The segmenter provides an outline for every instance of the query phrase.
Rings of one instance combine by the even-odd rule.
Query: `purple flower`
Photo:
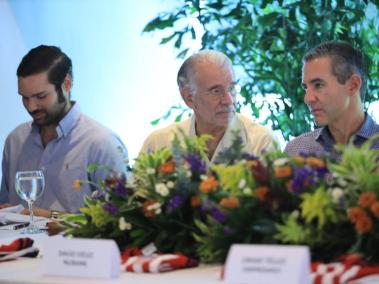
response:
[[[108,201],[103,204],[103,209],[110,214],[114,216],[115,215],[118,213],[118,209],[112,202]]]
[[[314,172],[311,168],[305,167],[296,167],[294,170],[294,174],[292,182],[292,186],[290,190],[291,192],[300,194],[306,191],[307,187],[314,184],[315,183],[314,176]]]
[[[105,196],[104,192],[101,190],[97,190],[93,192],[91,196],[91,199],[94,201],[104,198]]]
[[[187,157],[185,157],[186,160],[189,164],[192,172],[200,174],[205,173],[206,169],[206,165],[204,161],[201,159],[199,155],[193,154],[188,154]]]
[[[170,212],[180,207],[183,203],[183,199],[180,195],[176,195],[168,201],[167,210],[169,212]]]
[[[213,207],[215,208],[212,208],[210,212],[211,212],[212,217],[219,222],[222,223],[226,220],[226,218],[225,214],[221,212],[222,211],[217,208],[217,207]]]
[[[125,186],[125,183],[123,182],[118,181],[114,189],[114,191],[115,195],[116,195],[121,197],[131,193],[131,190]]]
[[[259,159],[255,156],[251,154],[247,153],[243,153],[242,158],[249,161],[252,160],[250,161],[254,160],[258,160]]]

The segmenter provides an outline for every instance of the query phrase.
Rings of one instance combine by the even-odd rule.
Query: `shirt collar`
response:
[[[376,124],[370,115],[368,115],[366,111],[365,114],[365,118],[363,123],[359,130],[353,135],[355,136],[359,136],[367,139],[376,133],[375,130],[375,126]],[[316,140],[318,141],[321,139],[334,140],[327,126],[321,128],[316,130],[318,132],[316,136]]]
[[[73,102],[73,106],[72,107],[59,123],[56,129],[59,137],[62,135],[65,136],[70,132],[75,125],[80,115],[80,109],[77,103]]]
[[[73,102],[71,108],[67,114],[63,117],[56,128],[57,133],[59,137],[63,136],[67,136],[75,125],[81,113],[80,108],[76,102]],[[33,121],[32,123],[32,131],[35,132],[39,132],[39,128]]]
[[[367,139],[374,135],[376,133],[375,130],[376,123],[374,121],[371,116],[366,113],[365,114],[365,119],[363,124],[356,134],[356,136],[360,136]]]

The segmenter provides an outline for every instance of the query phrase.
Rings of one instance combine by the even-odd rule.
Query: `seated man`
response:
[[[194,113],[192,117],[179,123],[171,125],[166,128],[153,132],[146,140],[140,152],[149,152],[154,151],[160,148],[170,146],[175,134],[180,134],[179,129],[183,130],[185,134],[191,137],[206,134],[212,135],[213,139],[208,142],[208,165],[213,164],[219,153],[232,145],[232,131],[238,130],[244,146],[244,151],[254,155],[259,155],[273,143],[273,135],[266,129],[257,123],[242,115],[235,113],[236,94],[237,94],[235,77],[231,61],[227,56],[220,52],[209,50],[207,51],[201,51],[185,60],[178,73],[177,81],[180,93],[187,106],[192,109]]]
[[[302,85],[305,91],[304,101],[309,106],[317,125],[322,127],[313,131],[305,133],[289,142],[285,148],[285,152],[294,155],[302,153],[326,154],[339,160],[341,154],[333,147],[337,144],[345,144],[352,143],[359,147],[372,136],[379,131],[379,127],[368,114],[363,111],[363,105],[367,82],[367,69],[364,56],[361,52],[346,43],[333,41],[321,44],[309,51],[303,58],[303,64]],[[379,138],[373,142],[372,148],[379,148]]]
[[[74,190],[74,181],[79,180],[95,182],[106,177],[108,172],[104,170],[98,170],[93,173],[87,173],[87,167],[91,164],[95,163],[108,166],[120,172],[126,172],[125,158],[127,157],[127,152],[123,143],[115,134],[81,112],[77,103],[70,100],[70,93],[73,83],[71,59],[57,47],[41,45],[31,50],[23,58],[17,70],[18,82],[18,91],[24,106],[34,121],[23,123],[10,133],[6,140],[3,154],[2,167],[2,178],[0,196],[0,203],[4,208],[9,203],[13,205],[22,202],[15,190],[15,176],[17,171],[42,170],[45,178],[45,189],[43,194],[35,203],[35,214],[42,216],[49,217],[53,211],[77,212],[82,205],[84,195],[90,195],[92,188],[85,182],[79,190]]]

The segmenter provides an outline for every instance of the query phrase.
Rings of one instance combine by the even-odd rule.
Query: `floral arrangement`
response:
[[[343,153],[341,161],[336,162],[324,157],[305,155],[290,157],[278,150],[268,152],[258,158],[244,153],[237,134],[232,147],[221,154],[217,164],[207,168],[203,158],[206,154],[208,136],[191,139],[184,137],[176,137],[171,148],[165,148],[149,154],[141,154],[135,162],[131,178],[126,180],[125,176],[113,173],[104,181],[99,182],[97,191],[85,199],[86,206],[81,209],[82,214],[65,216],[66,234],[78,237],[107,238],[115,239],[121,249],[132,247],[143,247],[153,243],[160,252],[168,253],[179,252],[208,263],[223,262],[232,243],[298,244],[309,245],[314,260],[331,260],[348,252],[360,253],[369,261],[379,261],[379,165],[377,161],[379,150],[371,150],[368,142],[359,149],[349,146],[340,149]]]

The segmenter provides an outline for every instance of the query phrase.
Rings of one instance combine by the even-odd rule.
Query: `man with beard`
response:
[[[366,61],[363,53],[344,42],[331,41],[322,43],[309,51],[303,58],[302,85],[305,91],[304,100],[313,114],[316,125],[322,127],[313,131],[305,133],[294,139],[287,144],[285,151],[292,155],[304,153],[326,154],[336,159],[340,159],[341,153],[334,146],[338,144],[346,144],[351,143],[358,148],[371,137],[379,132],[379,125],[375,123],[372,117],[363,110],[363,105],[367,83],[367,70]],[[376,139],[370,147],[379,149],[379,139]]]
[[[113,133],[81,112],[77,103],[70,100],[70,94],[73,83],[72,66],[70,58],[57,47],[41,45],[31,50],[23,58],[17,70],[18,82],[18,92],[25,108],[32,117],[33,121],[21,124],[10,133],[6,140],[3,154],[2,167],[2,178],[0,196],[1,207],[18,204],[22,202],[15,190],[15,176],[17,171],[43,170],[45,180],[45,189],[43,194],[35,203],[34,214],[47,217],[58,212],[77,212],[82,205],[84,195],[91,195],[92,187],[87,183],[82,183],[80,190],[75,190],[74,182],[78,180],[96,182],[100,179],[104,179],[109,172],[103,168],[87,174],[87,167],[92,164],[100,164],[111,168],[121,173],[126,172],[125,160],[127,156],[126,148],[120,139]]]
[[[272,144],[273,140],[272,134],[262,126],[248,118],[240,114],[235,114],[235,107],[237,91],[237,84],[231,61],[226,55],[220,52],[212,50],[205,50],[193,55],[185,61],[178,72],[177,81],[180,93],[187,106],[193,110],[193,114],[191,118],[156,131],[149,135],[140,152],[151,152],[163,147],[169,147],[175,135],[180,133],[180,129],[187,135],[191,137],[208,134],[213,137],[208,143],[208,160],[206,161],[208,165],[213,164],[217,159],[218,154],[231,146],[234,131],[238,131],[244,147],[245,152],[255,155],[259,155]]]

